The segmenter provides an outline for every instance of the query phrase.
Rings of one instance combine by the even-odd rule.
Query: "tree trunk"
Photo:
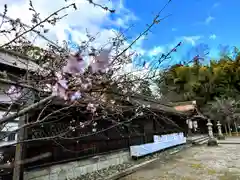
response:
[[[227,126],[225,122],[224,126],[225,130],[225,134],[228,135]]]
[[[231,129],[229,121],[227,124],[229,132],[229,135],[232,136]]]
[[[238,135],[238,128],[236,122],[234,120],[235,133],[236,131],[237,137]]]

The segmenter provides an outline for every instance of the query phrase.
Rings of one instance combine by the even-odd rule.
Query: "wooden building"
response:
[[[41,155],[43,153],[50,153],[51,156],[35,162],[24,164],[26,169],[38,168],[41,166],[49,166],[58,163],[96,156],[96,155],[117,150],[127,149],[132,145],[138,145],[153,142],[153,135],[160,135],[178,132],[183,132],[187,130],[184,123],[187,116],[177,111],[172,107],[164,106],[154,102],[144,101],[136,99],[129,100],[134,104],[126,106],[129,110],[120,115],[109,116],[109,119],[99,119],[94,127],[81,127],[81,123],[88,121],[91,116],[83,113],[85,107],[77,108],[76,107],[68,109],[58,114],[54,114],[55,117],[51,117],[41,125],[33,126],[28,130],[28,140],[27,147],[25,151],[26,159]],[[136,118],[132,119],[135,108],[134,102],[144,104],[146,108],[142,108],[142,114]],[[49,114],[55,109],[61,109],[56,104],[49,108],[49,112],[45,111],[46,115]],[[63,116],[62,113],[66,114],[71,111],[71,115],[67,116]],[[69,127],[75,127],[74,130],[69,130]],[[36,117],[39,113],[35,112]],[[63,134],[62,137],[58,135]]]
[[[21,104],[21,102],[16,102],[13,104],[12,102],[17,100],[9,96],[5,93],[11,88],[11,81],[13,82],[24,76],[26,71],[27,70],[31,72],[35,72],[39,69],[38,65],[34,63],[31,59],[15,52],[0,48],[0,109],[0,118],[7,112],[9,114],[16,112],[16,111]],[[0,177],[4,180],[12,179],[12,167],[7,165],[13,161],[16,147],[15,145],[17,140],[17,133],[13,131],[18,128],[18,118],[17,118],[7,123],[1,125],[1,129],[0,136],[1,136],[0,143],[0,153],[2,158],[0,160],[0,164],[5,166],[0,167]],[[11,111],[8,110],[11,105]],[[7,75],[7,80],[5,79]]]

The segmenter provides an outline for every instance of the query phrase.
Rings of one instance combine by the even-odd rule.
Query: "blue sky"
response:
[[[174,47],[180,41],[182,41],[182,45],[174,55],[174,62],[186,60],[196,55],[195,49],[202,43],[201,47],[209,46],[211,57],[216,57],[219,53],[219,45],[228,46],[240,46],[239,40],[237,23],[239,18],[238,12],[240,5],[240,1],[236,0],[226,1],[228,0],[172,0],[168,7],[161,13],[162,17],[171,14],[168,18],[156,25],[144,40],[142,39],[133,46],[138,52],[142,52],[147,60],[155,55],[160,55]],[[85,0],[69,0],[69,2],[76,2],[78,9],[77,11],[70,10],[67,17],[66,17],[46,34],[49,39],[58,41],[67,40],[77,43],[83,40],[87,28],[93,35],[100,31],[102,36],[97,38],[98,44],[104,44],[107,39],[113,36],[112,29],[126,28],[131,24],[135,25],[125,34],[130,37],[134,38],[146,28],[146,24],[150,24],[156,13],[164,6],[168,0],[111,0],[94,0],[103,5],[109,6],[108,2],[112,2],[112,8],[116,9],[116,13],[109,15],[100,8],[94,7]],[[0,0],[0,6],[3,8],[4,3],[8,3],[8,15],[13,18],[21,17],[22,22],[30,25],[31,15],[29,10],[28,12],[29,4],[28,0]],[[46,16],[66,4],[64,0],[59,1],[33,0],[33,4],[41,14]],[[42,40],[37,44],[43,44]]]
[[[240,17],[239,13],[240,1],[235,0],[231,1],[223,0],[172,0],[168,7],[163,11],[162,16],[170,14],[172,15],[154,27],[152,31],[144,42],[142,42],[141,47],[146,50],[150,50],[155,47],[172,47],[179,41],[183,41],[183,44],[177,53],[177,57],[181,59],[182,58],[189,55],[188,51],[194,47],[198,46],[198,44],[203,43],[208,45],[210,49],[210,55],[214,57],[219,54],[219,45],[221,44],[225,46],[240,46],[239,41],[240,37],[238,36],[239,32],[237,27],[237,23]],[[137,20],[133,21],[134,26],[131,30],[132,35],[141,32],[146,26],[146,24],[150,23],[155,14],[163,7],[167,0],[151,0],[148,4],[146,0],[140,0],[136,1],[132,0],[124,0],[124,6],[136,15]],[[194,52],[192,51],[190,56],[193,56]]]

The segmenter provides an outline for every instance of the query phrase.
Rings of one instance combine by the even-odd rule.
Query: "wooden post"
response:
[[[23,179],[23,166],[21,163],[24,159],[24,144],[22,143],[17,143],[15,153],[14,169],[13,174],[13,180],[19,180]],[[35,96],[34,95],[33,91],[32,91],[28,89],[23,89],[22,92],[22,99],[20,98],[24,103],[24,104],[23,108],[28,106],[34,103]],[[19,142],[25,140],[27,135],[26,128],[21,128],[18,132],[17,138],[17,142]],[[29,114],[27,113],[19,118],[18,127],[22,127],[27,121],[28,123]]]
[[[13,180],[20,180],[22,175],[22,166],[20,162],[23,160],[24,151],[24,147],[23,143],[19,143],[16,145],[15,156],[14,167],[13,176]],[[18,132],[17,137],[17,142],[23,141],[25,136],[25,128],[21,128]],[[28,117],[28,115],[25,115],[19,118],[18,128],[24,125]]]

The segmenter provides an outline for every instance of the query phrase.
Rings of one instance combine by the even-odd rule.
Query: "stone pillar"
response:
[[[208,142],[208,146],[215,146],[219,145],[217,144],[217,140],[214,138],[213,133],[213,129],[212,128],[213,124],[212,124],[210,119],[208,119],[208,124],[207,122],[208,130],[209,138]]]
[[[225,137],[222,133],[220,121],[217,121],[218,133],[218,139],[221,140],[225,139]]]

